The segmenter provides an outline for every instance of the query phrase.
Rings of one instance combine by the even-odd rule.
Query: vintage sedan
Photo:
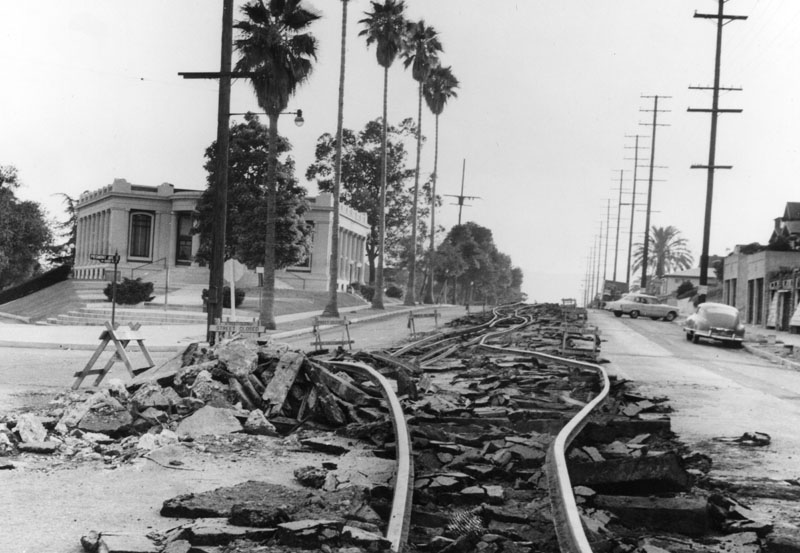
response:
[[[628,315],[632,318],[638,318],[639,316],[648,317],[655,320],[663,318],[668,321],[674,320],[678,315],[677,307],[666,304],[660,302],[657,297],[638,293],[624,295],[621,299],[606,303],[605,309],[613,312],[616,317],[620,317],[624,314]]]
[[[684,325],[686,339],[698,344],[701,338],[741,347],[744,339],[745,329],[741,323],[738,309],[725,304],[706,302],[698,305],[696,312],[688,317]]]

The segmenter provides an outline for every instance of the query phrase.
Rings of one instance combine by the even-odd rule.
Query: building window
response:
[[[130,218],[129,247],[128,258],[148,259],[152,259],[152,240],[153,215],[149,213],[137,212],[132,212]]]
[[[315,230],[315,223],[312,221],[306,221],[307,226],[311,229],[309,244],[310,242],[309,249],[305,257],[295,265],[286,268],[286,270],[290,272],[311,272],[312,268],[312,253],[314,248]]]
[[[192,260],[192,235],[193,221],[191,212],[182,212],[177,214],[177,234],[176,257],[176,265],[190,265]]]

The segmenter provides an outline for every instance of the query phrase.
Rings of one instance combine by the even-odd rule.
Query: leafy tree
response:
[[[713,270],[718,284],[722,284],[724,279],[724,257],[711,255],[709,258],[709,265]]]
[[[405,186],[413,173],[406,166],[407,154],[403,140],[415,132],[413,122],[408,118],[399,127],[387,127],[386,153],[387,163],[383,171],[383,125],[380,118],[367,123],[358,134],[348,129],[343,129],[342,150],[342,162],[341,201],[353,209],[366,213],[370,232],[365,246],[369,265],[369,282],[379,289],[377,283],[380,264],[381,238],[381,224],[390,231],[386,234],[385,253],[391,260],[399,257],[402,247],[402,237],[407,234],[410,217],[411,197]],[[322,192],[330,192],[334,185],[336,142],[334,137],[326,133],[318,138],[316,148],[316,161],[306,170],[306,179],[315,181]],[[384,174],[387,185],[385,193],[381,193]]]
[[[366,17],[359,21],[364,27],[358,36],[365,36],[367,46],[375,43],[378,64],[384,68],[381,156],[381,173],[379,203],[378,246],[378,265],[375,280],[375,293],[371,302],[373,308],[384,309],[383,296],[383,274],[385,259],[386,226],[385,209],[387,197],[388,176],[387,172],[388,156],[387,148],[388,134],[387,122],[388,100],[388,71],[402,48],[406,29],[406,21],[404,16],[405,4],[404,0],[385,0],[383,4],[371,1],[373,12],[364,12]]]
[[[248,113],[244,122],[232,124],[230,128],[229,174],[225,258],[234,258],[251,268],[264,265],[266,245],[263,224],[269,205],[268,192],[264,183],[268,168],[269,153],[266,147],[268,131],[256,115]],[[277,169],[276,217],[275,268],[281,268],[302,262],[308,254],[311,229],[305,223],[304,214],[308,209],[305,189],[297,183],[293,159],[287,158]],[[201,234],[201,241],[197,256],[200,261],[210,262],[213,233],[213,214],[215,207],[215,189],[217,182],[217,149],[215,141],[208,147],[205,154],[208,185],[197,205],[198,225],[194,232]],[[290,150],[290,143],[280,136],[276,153],[283,154]]]
[[[67,216],[66,220],[55,225],[55,230],[59,233],[63,240],[60,244],[56,244],[50,247],[47,253],[47,260],[49,264],[74,266],[77,229],[77,211],[76,207],[77,203],[76,199],[64,193],[58,193],[64,203]]]
[[[434,168],[431,180],[431,190],[430,197],[432,201],[430,205],[431,225],[429,259],[429,268],[435,267],[435,237],[436,233],[435,218],[436,207],[434,203],[436,196],[436,186],[438,175],[439,129],[439,118],[448,100],[457,96],[456,90],[459,86],[459,82],[453,74],[451,67],[445,67],[438,65],[432,69],[430,74],[423,86],[423,95],[428,107],[435,117],[435,131]],[[428,304],[434,303],[433,298],[434,279],[430,277],[423,301]]]
[[[680,236],[680,231],[673,226],[661,227],[652,226],[649,238],[649,248],[650,256],[648,260],[648,269],[653,270],[657,278],[663,277],[666,273],[678,270],[684,270],[690,268],[694,261],[693,257],[689,249],[687,240]],[[644,254],[644,248],[642,243],[638,243],[634,253],[633,272],[637,271],[641,267]]]
[[[52,243],[52,233],[41,206],[37,202],[19,200],[14,192],[20,185],[16,168],[12,166],[0,166],[0,290],[20,283],[41,272],[40,259]]]
[[[274,314],[276,255],[276,204],[278,169],[278,120],[298,86],[307,80],[312,70],[312,61],[316,59],[317,41],[306,29],[320,16],[301,7],[301,0],[269,0],[268,5],[262,0],[252,0],[241,9],[247,18],[235,25],[242,35],[234,42],[240,56],[234,71],[252,73],[250,80],[259,105],[269,117],[268,163],[266,181],[267,198],[264,265],[264,280],[261,292],[261,321],[269,329],[276,328]]]
[[[416,244],[420,167],[422,140],[421,130],[422,126],[422,110],[423,86],[427,80],[433,67],[438,64],[438,53],[442,51],[442,46],[438,38],[438,32],[432,27],[426,25],[423,20],[413,23],[408,23],[406,31],[406,43],[403,54],[405,68],[412,67],[412,77],[418,82],[418,106],[416,162],[415,179],[412,208],[412,244]],[[410,306],[416,303],[415,289],[416,275],[416,250],[412,248],[409,255],[409,272],[407,289],[404,304]]]
[[[438,255],[442,263],[437,266],[437,277],[443,280],[449,277],[455,278],[453,302],[479,301],[502,302],[521,300],[523,296],[520,290],[523,277],[521,269],[514,267],[509,256],[499,251],[494,243],[491,230],[471,222],[465,224],[454,226],[449,232],[444,242],[440,245]]]

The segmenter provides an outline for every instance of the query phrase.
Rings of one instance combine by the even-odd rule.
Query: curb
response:
[[[745,343],[743,345],[745,350],[752,354],[767,360],[773,363],[789,368],[800,371],[800,363],[793,361],[751,345]]]
[[[10,319],[28,324],[32,323],[30,317],[15,315],[10,313],[0,312],[0,319]]]
[[[37,342],[27,342],[0,340],[0,347],[7,348],[42,349],[93,351],[97,348],[97,344],[77,343]],[[351,324],[364,323],[408,314],[409,312],[441,307],[440,305],[432,306],[425,305],[414,307],[357,318],[349,319]],[[194,341],[188,340],[184,342],[177,342],[171,345],[148,345],[147,349],[151,352],[178,352]],[[274,339],[288,338],[313,333],[313,327],[309,326],[298,329],[269,334],[268,337]],[[126,351],[135,352],[141,351],[137,346],[132,346]]]

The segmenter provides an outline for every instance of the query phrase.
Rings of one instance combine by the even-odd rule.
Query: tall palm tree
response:
[[[306,29],[320,16],[300,6],[301,0],[252,0],[241,9],[246,18],[235,25],[241,36],[234,42],[240,56],[234,71],[248,73],[259,105],[265,112],[269,119],[268,161],[267,176],[267,204],[264,269],[264,278],[261,294],[261,322],[269,329],[275,329],[274,307],[276,259],[275,255],[276,235],[276,212],[278,121],[279,116],[287,107],[289,100],[299,85],[308,79],[316,59],[317,41]]]
[[[415,180],[412,209],[412,233],[409,257],[409,276],[404,305],[415,305],[416,257],[417,233],[417,214],[419,190],[419,180],[422,137],[422,110],[423,86],[427,80],[433,67],[438,66],[438,55],[442,50],[442,46],[438,38],[438,32],[432,27],[425,24],[424,19],[417,22],[409,22],[407,28],[407,40],[403,53],[405,68],[411,67],[413,77],[418,83],[417,155],[416,160]]]
[[[346,52],[346,37],[348,0],[342,0],[341,46],[340,55],[340,66],[337,121],[336,150],[334,170],[333,209],[333,218],[331,230],[331,252],[330,261],[329,300],[321,315],[327,317],[339,317],[338,306],[339,240],[339,222],[340,192],[342,157],[343,113]]]
[[[428,304],[434,303],[433,296],[434,281],[435,241],[436,230],[435,223],[436,186],[438,175],[439,118],[448,100],[457,96],[456,90],[459,86],[459,82],[452,72],[452,68],[439,65],[433,68],[423,88],[423,95],[430,110],[435,116],[435,144],[434,167],[432,178],[431,203],[431,218],[429,264],[429,273],[431,277],[428,284],[423,301]]]
[[[649,238],[649,251],[651,255],[648,261],[648,269],[652,269],[657,279],[663,277],[666,273],[677,270],[684,270],[689,268],[693,265],[694,259],[689,249],[687,240],[680,236],[680,231],[673,226],[661,227],[652,226]],[[634,253],[633,272],[641,268],[644,252],[643,244],[639,242],[636,246],[637,250]]]
[[[378,309],[384,309],[383,298],[383,292],[384,282],[383,278],[385,241],[385,211],[387,180],[387,120],[388,98],[388,71],[402,48],[406,29],[406,21],[404,16],[405,4],[404,0],[385,0],[383,4],[371,1],[373,12],[365,12],[366,17],[359,21],[364,27],[358,36],[365,36],[367,45],[376,44],[376,52],[378,64],[384,68],[383,106],[382,129],[381,156],[380,214],[379,221],[379,247],[378,264],[375,281],[375,289],[372,301],[372,307]]]

